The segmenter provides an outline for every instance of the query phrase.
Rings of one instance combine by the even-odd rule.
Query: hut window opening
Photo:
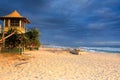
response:
[[[6,19],[5,22],[5,27],[8,27],[8,19]]]
[[[11,19],[11,23],[10,21],[11,25],[12,26],[19,26],[19,19]]]

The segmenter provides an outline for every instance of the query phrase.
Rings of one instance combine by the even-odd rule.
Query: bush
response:
[[[18,34],[17,31],[15,31],[15,29],[10,29],[5,35],[5,36],[9,35],[14,32],[14,31],[16,32],[14,34],[5,40],[5,47],[9,49],[19,48],[24,47],[28,48],[28,47],[32,49],[37,48],[40,46],[40,42],[39,38],[40,34],[39,30],[37,28],[33,28],[31,29],[27,32],[23,34]]]

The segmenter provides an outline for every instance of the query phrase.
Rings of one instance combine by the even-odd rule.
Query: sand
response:
[[[25,52],[22,56],[18,55],[8,55],[0,54],[0,80],[120,80],[120,54],[99,53],[87,52],[82,52],[82,55],[78,55],[70,54],[69,51],[63,50],[63,49],[45,48],[40,48],[40,50],[36,51],[29,51]]]

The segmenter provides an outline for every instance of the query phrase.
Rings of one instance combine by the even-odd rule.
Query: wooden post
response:
[[[5,47],[4,38],[4,30],[5,24],[5,20],[4,18],[4,23],[2,31],[2,47]]]
[[[10,27],[10,19],[8,19],[8,27]]]
[[[22,23],[20,18],[19,24],[20,28],[22,27],[21,24]]]

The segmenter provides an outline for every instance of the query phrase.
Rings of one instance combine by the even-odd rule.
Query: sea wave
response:
[[[58,48],[68,49],[69,47],[69,49],[72,48],[72,49],[75,48],[83,49],[90,52],[103,52],[116,53],[120,53],[120,47],[100,47],[102,46],[98,47],[100,46],[94,47],[90,46],[92,47],[82,47],[84,46],[80,47],[72,47],[64,46],[50,45],[44,45],[45,47]]]
[[[84,47],[87,51],[96,52],[96,51],[100,52],[104,52],[115,53],[120,53],[120,47]]]
[[[70,47],[62,46],[52,45],[44,45],[44,47],[55,48],[64,48],[62,49],[72,48]]]

